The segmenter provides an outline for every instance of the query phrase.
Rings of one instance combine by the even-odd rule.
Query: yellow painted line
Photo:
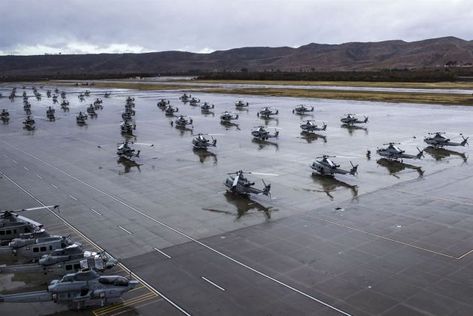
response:
[[[158,297],[146,297],[148,298],[143,298],[134,302],[132,303],[134,304],[125,304],[118,306],[114,309],[113,310],[109,310],[98,315],[99,316],[112,315],[112,313],[122,313],[131,309],[131,307],[135,307],[139,305],[138,304],[150,301],[155,299]]]
[[[135,304],[148,300],[153,299],[159,297],[153,293],[150,292],[140,296],[124,301],[121,303],[113,305],[100,308],[94,311],[95,316],[102,316],[114,311],[132,306]]]
[[[155,300],[142,304],[141,303],[139,304],[134,306],[135,310],[137,308],[139,308],[155,303],[161,301],[159,300]],[[121,314],[130,312],[131,310],[129,309],[128,309],[115,313],[114,313],[109,316],[116,316]]]

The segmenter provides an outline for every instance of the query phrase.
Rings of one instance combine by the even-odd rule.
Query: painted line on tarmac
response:
[[[161,254],[169,259],[171,259],[171,256],[170,256],[159,249],[158,248],[154,248],[154,250],[155,250]]]
[[[201,276],[202,279],[215,287],[221,290],[221,291],[225,291],[226,290],[222,287],[211,281],[203,276]]]

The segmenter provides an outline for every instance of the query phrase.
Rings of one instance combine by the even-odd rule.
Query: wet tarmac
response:
[[[452,147],[447,150],[425,149],[425,159],[399,162],[384,161],[376,153],[376,147],[393,140],[409,153],[417,153],[416,147],[424,148],[423,136],[432,131],[447,131],[455,140],[461,132],[468,136],[473,135],[473,108],[326,100],[199,94],[194,96],[215,105],[215,116],[202,114],[200,109],[178,101],[181,91],[147,92],[112,90],[111,98],[103,98],[104,91],[88,87],[66,87],[71,110],[63,113],[56,104],[57,121],[46,121],[46,107],[53,103],[44,93],[41,101],[30,99],[37,126],[35,131],[23,131],[21,122],[24,117],[21,96],[12,102],[5,98],[0,99],[0,108],[9,108],[11,119],[8,125],[0,125],[1,207],[9,210],[38,205],[25,191],[47,204],[59,204],[61,215],[82,233],[123,262],[126,266],[182,309],[177,309],[164,300],[133,310],[140,314],[239,315],[243,314],[374,315],[469,315],[473,312],[471,272],[473,256],[472,173],[468,158],[471,151],[468,147]],[[278,175],[262,177],[272,185],[271,198],[262,196],[242,198],[226,192],[223,183],[228,173],[241,169]],[[119,130],[120,116],[127,95],[135,96],[137,127],[133,141],[155,146],[135,145],[142,153],[134,163],[118,160],[115,153],[117,143],[123,140]],[[192,130],[177,130],[155,103],[162,98],[170,99],[179,112],[193,119],[193,132],[211,133],[218,140],[217,147],[204,154],[192,150]],[[351,162],[359,165],[357,177],[339,176],[334,179],[313,175],[309,166],[316,157],[324,154],[336,155],[335,161],[347,168]],[[82,128],[76,125],[74,117],[97,97],[104,99],[104,108]],[[268,142],[253,142],[249,130],[257,125],[279,128],[279,137]],[[342,129],[339,120],[346,112],[369,116],[369,122],[361,129]],[[318,136],[302,135],[299,126],[305,118],[327,123],[328,128]],[[277,120],[264,121],[255,115],[262,106],[274,107],[280,111]],[[240,118],[233,127],[220,125],[219,114],[225,110],[237,112]],[[292,108],[301,103],[315,106],[315,112],[303,117],[292,114]],[[233,104],[238,98],[250,102],[249,111],[236,111]],[[87,88],[93,94],[81,103],[76,96]],[[45,223],[49,216],[40,211],[30,216]],[[43,309],[35,304],[27,304],[25,315]],[[261,187],[260,176],[250,176]]]

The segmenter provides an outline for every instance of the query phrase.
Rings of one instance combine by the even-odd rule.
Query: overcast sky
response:
[[[376,41],[394,39],[412,41],[435,37],[454,36],[469,40],[473,40],[473,0],[467,0],[284,0],[96,0],[0,0],[0,54],[89,53],[114,52],[142,52],[172,50],[183,50],[195,52],[207,52],[245,46],[287,46],[296,47],[310,43],[339,43],[355,41]]]

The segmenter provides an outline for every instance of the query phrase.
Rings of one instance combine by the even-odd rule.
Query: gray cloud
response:
[[[337,43],[353,41],[375,41],[392,39],[417,40],[434,37],[455,36],[469,40],[473,38],[471,23],[473,19],[473,2],[468,0],[443,1],[439,0],[420,1],[410,0],[367,0],[361,1],[337,0],[235,0],[231,1],[211,0],[186,1],[182,0],[67,0],[2,0],[0,4],[0,12],[4,12],[0,24],[0,54],[80,53],[115,52],[136,52],[169,50],[208,51],[245,46],[300,46],[311,42],[326,43]]]

